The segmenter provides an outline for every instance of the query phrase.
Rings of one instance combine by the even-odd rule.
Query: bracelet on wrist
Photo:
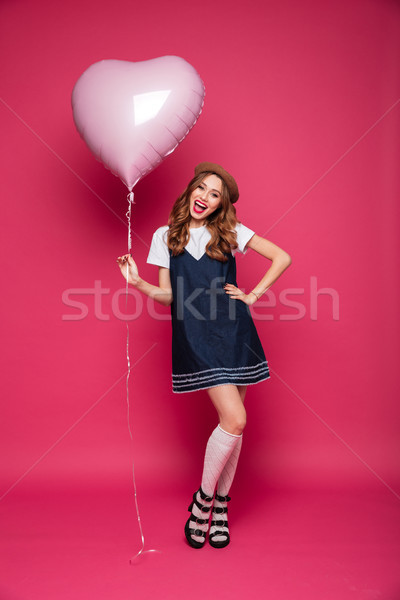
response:
[[[259,296],[253,291],[249,292],[254,295],[255,295],[256,299],[259,300]]]

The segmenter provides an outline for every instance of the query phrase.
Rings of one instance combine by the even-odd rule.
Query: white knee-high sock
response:
[[[206,449],[201,487],[208,496],[213,496],[218,481],[234,449],[242,436],[229,433],[223,430],[219,424],[212,433],[208,441]]]
[[[233,450],[242,436],[231,434],[225,431],[218,425],[212,433],[207,443],[205,455],[203,472],[201,485],[202,489],[207,496],[212,497],[221,474]],[[200,529],[204,531],[208,531],[208,524],[197,524],[191,520],[190,527]],[[194,503],[192,511],[194,515],[200,518],[204,518],[204,515]],[[213,502],[207,502],[202,499],[198,492],[196,497],[199,502],[205,506],[212,506]],[[204,541],[199,536],[192,536],[195,541]]]
[[[241,451],[243,436],[241,435],[230,456],[222,472],[218,481],[217,487],[217,491],[218,495],[223,496],[227,496],[229,492],[235,475],[239,457]]]
[[[220,496],[227,496],[231,487],[235,475],[239,457],[241,451],[243,435],[241,435],[230,456],[219,478],[217,486],[217,494]],[[220,531],[227,534],[229,530],[227,526],[213,526],[210,527],[210,535],[216,531]],[[221,514],[212,513],[212,520],[227,521],[227,513]],[[227,506],[227,502],[220,502],[215,498],[213,506],[216,508],[223,508]],[[226,535],[212,537],[215,542],[225,541]]]

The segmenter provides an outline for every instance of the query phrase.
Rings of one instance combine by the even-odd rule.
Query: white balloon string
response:
[[[129,560],[132,565],[138,558],[142,554],[159,551],[152,549],[144,551],[145,542],[139,510],[137,494],[137,488],[136,484],[134,459],[132,457],[132,473],[135,504],[138,524],[141,538],[142,546],[138,553]],[[127,332],[126,350],[128,370],[126,380],[127,415],[128,429],[131,441],[133,444],[133,437],[130,422],[130,411],[129,388],[129,379],[131,367],[129,352],[129,329],[128,322],[126,322]],[[128,222],[128,252],[130,255],[132,246],[131,223],[132,204],[134,204],[134,196],[133,192],[129,192],[127,198],[129,205],[126,215]],[[125,308],[127,314],[128,288],[129,264],[127,260],[126,267],[126,287]]]

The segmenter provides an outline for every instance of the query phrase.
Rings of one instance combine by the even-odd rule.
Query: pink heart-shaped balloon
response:
[[[175,56],[165,56],[141,62],[134,62],[115,60],[103,60],[92,65],[81,75],[74,87],[72,94],[73,117],[78,131],[94,155],[109,169],[123,181],[130,191],[141,178],[155,168],[183,140],[195,123],[201,112],[204,101],[204,85],[196,70],[182,58]]]

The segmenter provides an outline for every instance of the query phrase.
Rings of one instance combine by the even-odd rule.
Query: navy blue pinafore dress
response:
[[[227,254],[227,263],[210,258],[205,252],[198,261],[185,249],[183,253],[177,256],[170,255],[170,273],[173,296],[173,302],[171,306],[172,324],[172,373],[173,391],[177,393],[196,391],[225,384],[248,385],[260,382],[270,377],[268,364],[248,306],[241,301],[231,299],[224,289],[226,283],[236,284],[236,262],[233,254]]]

